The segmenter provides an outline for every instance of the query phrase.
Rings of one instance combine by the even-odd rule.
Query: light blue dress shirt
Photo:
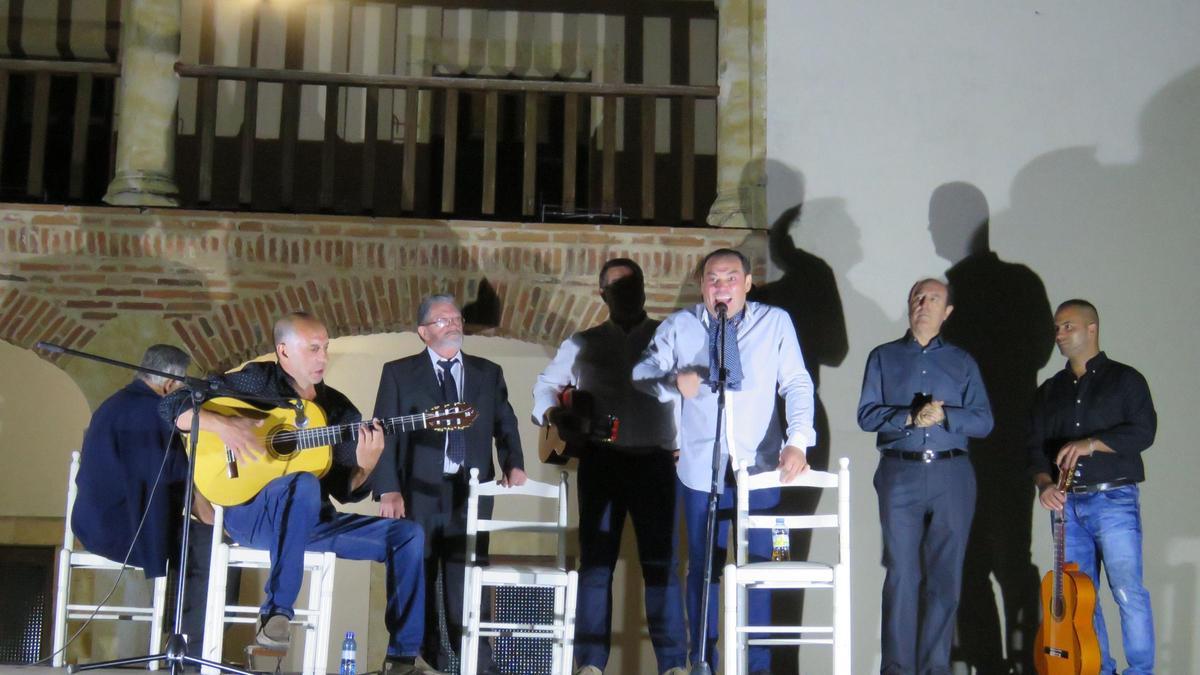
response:
[[[753,473],[778,468],[780,452],[786,444],[805,450],[817,442],[813,425],[814,389],[789,315],[781,309],[755,302],[746,302],[746,314],[736,334],[744,377],[741,390],[725,392],[737,458]],[[712,452],[716,427],[716,395],[708,384],[709,360],[707,325],[711,319],[703,303],[671,314],[659,327],[633,373],[634,385],[664,401],[674,401],[680,457],[677,470],[682,483],[692,489],[706,491],[710,488]],[[705,381],[697,397],[684,400],[675,385],[676,373],[693,368]],[[727,433],[721,442],[722,466],[728,461]],[[777,397],[784,399],[784,424],[780,423]]]

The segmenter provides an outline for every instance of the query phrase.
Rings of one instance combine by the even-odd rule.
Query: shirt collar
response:
[[[427,353],[436,369],[438,366],[438,362],[446,360],[429,347],[427,347]],[[456,362],[462,365],[462,352],[460,348],[453,358],[447,359],[452,362]]]
[[[906,332],[904,339],[905,343],[910,345],[918,349],[932,349],[944,346],[944,341],[940,333],[934,336],[926,346],[922,347],[910,330]]]
[[[735,319],[738,327],[746,323],[746,320],[754,316],[758,309],[758,303],[747,301],[744,306],[740,316],[729,317],[729,321],[733,324]],[[698,303],[696,310],[700,322],[707,328],[712,321],[712,317],[708,312],[706,306],[702,303]]]
[[[1092,373],[1105,366],[1109,361],[1105,352],[1101,351],[1085,363],[1085,373]],[[1064,366],[1064,370],[1074,377],[1071,367],[1069,359]]]

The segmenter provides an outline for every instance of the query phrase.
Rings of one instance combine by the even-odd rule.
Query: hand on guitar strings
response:
[[[372,419],[359,424],[357,436],[356,455],[356,461],[360,469],[369,474],[374,468],[378,461],[384,446],[384,434],[381,422],[377,419]]]
[[[256,420],[243,417],[233,416],[213,415],[212,419],[218,423],[215,431],[225,447],[232,451],[239,461],[258,462],[267,454],[259,433],[255,431],[263,425],[263,420]],[[203,411],[202,420],[206,416]]]

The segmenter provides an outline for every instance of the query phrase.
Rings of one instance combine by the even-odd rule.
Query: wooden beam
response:
[[[641,189],[642,195],[641,216],[644,221],[653,221],[655,217],[655,173],[656,151],[655,143],[656,139],[656,99],[650,95],[640,98],[640,107],[641,127],[640,132],[641,160]]]
[[[325,89],[324,131],[321,152],[321,172],[319,196],[319,209],[327,210],[332,209],[334,198],[335,153],[337,138],[338,109],[340,90],[336,85],[328,85]]]
[[[5,141],[5,133],[7,122],[8,99],[10,78],[8,71],[0,70],[0,175],[2,175]]]
[[[376,150],[378,134],[379,90],[378,86],[366,87],[364,132],[362,158],[363,162],[360,189],[360,207],[363,212],[370,213],[374,211],[374,200],[376,173]]]
[[[488,91],[485,95],[485,113],[483,163],[482,214],[491,215],[495,213],[496,168],[497,160],[499,101],[499,93],[495,91]]]
[[[253,203],[254,154],[257,124],[258,82],[250,79],[245,85],[245,101],[242,127],[240,133],[241,146],[239,168],[239,193],[238,200],[241,205],[248,206]]]
[[[48,131],[49,105],[51,73],[43,72],[35,75],[33,108],[32,113],[32,132],[30,138],[30,155],[26,189],[27,195],[38,200],[42,200],[44,188],[45,155]]]
[[[563,160],[563,187],[562,206],[564,211],[569,212],[574,210],[576,198],[576,188],[578,139],[579,94],[570,93],[565,96],[564,105]]]
[[[455,209],[456,183],[456,167],[458,135],[459,99],[459,90],[446,90],[445,95],[444,146],[442,180],[442,203],[441,210],[445,213],[453,213]]]
[[[419,90],[415,87],[408,87],[405,91],[405,114],[404,127],[405,131],[402,179],[401,210],[410,212],[414,210],[415,202],[416,164],[417,160],[418,136]]]
[[[294,185],[295,152],[298,139],[299,106],[300,100],[300,84],[293,82],[284,84],[281,103],[281,145],[280,160],[281,164],[280,179],[281,183],[280,200],[281,207],[289,211],[293,206]]]
[[[537,110],[539,102],[539,96],[537,92],[527,92],[524,98],[524,140],[522,198],[522,215],[531,216],[535,214],[538,126]]]
[[[683,97],[681,104],[680,139],[680,168],[681,221],[687,223],[694,220],[695,186],[695,120],[696,100],[692,97]]]
[[[389,88],[452,89],[463,91],[480,91],[560,93],[577,93],[592,96],[634,96],[653,95],[661,98],[688,95],[704,98],[716,98],[720,89],[714,85],[661,85],[496,79],[492,78],[466,78],[433,76],[377,75],[204,65],[177,63],[174,70],[182,77],[201,77],[211,75],[223,80],[238,80],[255,79],[266,82],[291,82],[314,85],[367,86],[376,85]],[[0,69],[2,65],[9,60],[0,60]]]
[[[73,123],[72,146],[69,173],[69,199],[74,200],[82,200],[84,189],[86,156],[90,126],[90,112],[94,77],[89,74],[80,74],[77,79]]]
[[[200,204],[209,204],[212,200],[212,189],[217,109],[217,82],[215,78],[207,77],[200,80],[199,124],[200,128],[199,169],[197,199]]]
[[[616,140],[616,97],[606,95],[603,99],[602,126],[603,141],[602,156],[602,183],[601,210],[608,214],[616,211],[615,185],[615,162]]]

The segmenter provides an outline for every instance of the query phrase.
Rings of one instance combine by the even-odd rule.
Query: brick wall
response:
[[[766,267],[765,233],[737,230],[500,223],[364,218],[0,204],[0,338],[23,348],[43,339],[81,350],[114,317],[166,324],[204,370],[220,370],[271,350],[271,325],[278,314],[297,309],[312,311],[325,321],[332,336],[413,330],[419,298],[434,292],[450,292],[479,312],[476,331],[554,346],[576,329],[597,323],[606,311],[595,290],[599,268],[609,257],[628,256],[645,268],[649,311],[660,316],[697,296],[691,274],[704,252],[720,246],[739,247],[749,255],[760,278]]]

